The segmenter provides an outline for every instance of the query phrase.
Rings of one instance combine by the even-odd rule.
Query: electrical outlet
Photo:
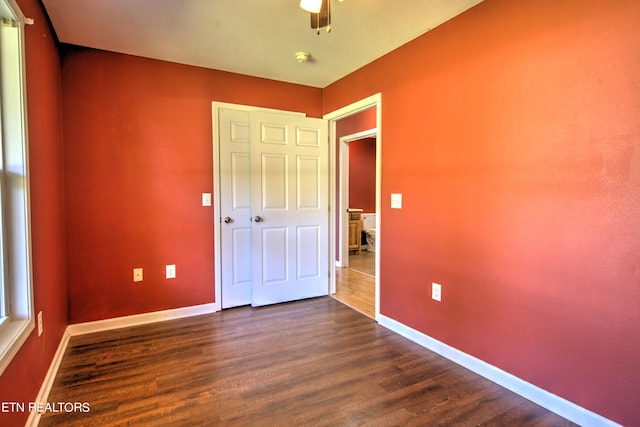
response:
[[[176,278],[176,266],[174,265],[166,265],[166,277],[167,279],[171,279]]]
[[[437,301],[441,301],[441,285],[437,283],[432,283],[432,299]]]
[[[38,336],[41,336],[43,332],[43,315],[42,311],[40,311],[37,316],[37,320]]]
[[[143,269],[141,268],[134,268],[133,271],[133,281],[135,282],[139,282],[143,281]]]

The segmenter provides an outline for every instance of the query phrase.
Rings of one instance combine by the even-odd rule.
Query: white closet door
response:
[[[220,229],[220,249],[222,308],[227,308],[251,304],[252,271],[251,236],[252,229],[251,212],[251,176],[249,111],[222,109],[219,111],[220,193],[220,201],[222,221]]]
[[[222,309],[249,304],[257,306],[319,296],[328,294],[328,147],[327,121],[286,114],[219,109],[220,181],[220,249]]]
[[[314,297],[328,294],[328,173],[327,166],[328,154],[327,125],[324,120],[299,117],[272,113],[252,112],[250,117],[251,129],[252,213],[253,217],[252,236],[253,274],[252,305],[257,306]]]

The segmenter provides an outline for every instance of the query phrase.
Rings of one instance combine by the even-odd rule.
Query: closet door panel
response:
[[[261,159],[260,172],[260,204],[263,211],[286,211],[288,208],[289,184],[288,179],[288,156],[285,154],[263,154]]]
[[[297,208],[300,210],[310,209],[308,210],[316,210],[320,209],[322,192],[321,182],[322,178],[320,172],[320,163],[321,159],[317,157],[305,156],[298,156],[297,161],[297,199]]]
[[[261,282],[261,286],[280,285],[288,282],[288,257],[285,255],[289,252],[288,243],[288,227],[263,227],[260,234],[260,244],[262,264],[263,264]]]

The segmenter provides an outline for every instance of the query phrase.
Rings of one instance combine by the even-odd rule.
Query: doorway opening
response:
[[[354,253],[361,255],[363,251],[375,253],[376,185],[376,160],[377,130],[374,128],[344,136],[339,137],[338,170],[339,168],[337,187],[338,194],[337,209],[339,213],[337,217],[338,238],[336,262],[336,267],[348,268]],[[365,110],[366,114],[371,114],[369,110]]]
[[[381,94],[376,94],[324,116],[329,122],[330,150],[330,162],[331,166],[330,177],[331,222],[329,247],[331,251],[330,274],[330,294],[372,318],[377,319],[379,314],[380,299],[379,294],[380,285],[379,274],[380,259],[381,189]],[[375,139],[375,207],[372,212],[361,211],[362,214],[371,214],[367,229],[373,224],[375,238],[366,243],[373,245],[361,256],[353,255],[349,261],[349,220],[359,216],[348,213],[349,208],[358,208],[358,206],[349,206],[348,176],[349,172],[348,162],[349,144],[366,138]],[[351,288],[347,289],[352,302],[343,301],[345,294],[340,292],[339,285],[347,280]],[[373,260],[373,268],[367,267],[365,257]],[[360,292],[361,286],[364,290],[373,287],[373,294]],[[354,305],[365,304],[364,310]],[[351,264],[355,269],[347,268]]]

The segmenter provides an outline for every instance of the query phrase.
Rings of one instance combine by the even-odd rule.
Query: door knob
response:
[[[263,222],[263,218],[260,216],[255,216],[254,219],[255,222]]]
[[[233,220],[233,219],[228,216],[227,215],[224,219],[224,222],[228,224],[234,221]]]

